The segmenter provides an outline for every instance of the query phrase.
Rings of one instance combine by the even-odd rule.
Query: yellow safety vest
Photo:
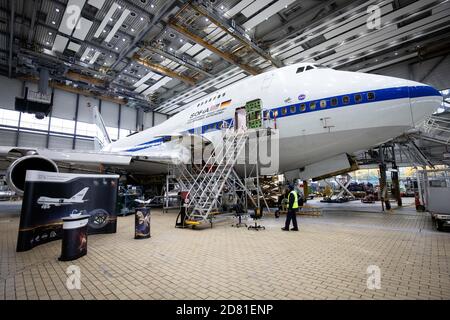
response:
[[[298,195],[296,191],[294,190],[289,193],[294,195],[294,202],[292,208],[293,209],[297,209],[299,208],[298,201]]]

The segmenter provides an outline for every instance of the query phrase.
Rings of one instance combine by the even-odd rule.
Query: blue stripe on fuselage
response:
[[[402,87],[390,88],[359,92],[336,96],[313,100],[303,101],[293,104],[264,110],[265,113],[269,111],[271,120],[276,111],[276,119],[306,113],[351,106],[362,104],[378,102],[390,100],[409,98],[415,98],[429,96],[441,96],[440,92],[429,86],[406,86]],[[232,119],[227,119],[183,131],[189,133],[200,132],[202,134],[220,129],[221,125],[225,120],[229,124]],[[162,143],[163,138],[158,139],[143,143],[125,151],[132,152],[149,148]],[[152,144],[161,141],[161,143]]]

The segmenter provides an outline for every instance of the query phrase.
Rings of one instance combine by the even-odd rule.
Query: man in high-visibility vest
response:
[[[297,188],[290,186],[289,188],[290,192],[288,197],[288,201],[289,201],[287,214],[286,218],[285,227],[282,228],[283,231],[289,231],[289,227],[292,219],[293,225],[293,229],[292,227],[291,231],[299,231],[296,218],[296,215],[299,209],[299,193],[297,192]]]

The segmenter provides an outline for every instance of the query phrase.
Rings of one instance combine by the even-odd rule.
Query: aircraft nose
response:
[[[431,86],[419,83],[413,83],[415,84],[408,86],[412,119],[413,124],[417,125],[430,116],[442,105],[443,99],[442,95],[438,90]]]

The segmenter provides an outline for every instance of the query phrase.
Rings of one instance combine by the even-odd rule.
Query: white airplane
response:
[[[263,127],[278,128],[280,152],[278,172],[304,179],[319,177],[351,167],[350,156],[359,151],[369,149],[403,134],[420,123],[442,105],[442,96],[435,88],[422,83],[386,76],[334,70],[311,63],[300,63],[273,70],[244,80],[212,93],[201,99],[191,103],[182,111],[160,124],[112,143],[107,143],[102,150],[85,152],[27,148],[0,147],[0,154],[7,155],[16,152],[20,157],[9,167],[7,177],[10,186],[20,194],[24,185],[24,169],[56,171],[57,167],[54,161],[81,165],[102,165],[106,167],[124,168],[127,172],[162,173],[167,172],[167,164],[185,161],[190,155],[190,151],[180,145],[178,138],[185,136],[198,137],[202,140],[217,141],[221,135],[220,125],[225,121],[229,123],[233,120],[235,128],[245,128],[247,124],[244,106],[251,101],[258,100]],[[97,115],[97,122],[105,136],[103,140],[109,141],[101,117]]]
[[[49,209],[53,206],[57,207],[66,205],[81,204],[86,202],[88,200],[84,200],[84,198],[86,194],[90,187],[86,187],[70,198],[66,199],[67,198],[54,198],[42,196],[38,198],[37,203],[42,206],[40,207],[43,209]]]

